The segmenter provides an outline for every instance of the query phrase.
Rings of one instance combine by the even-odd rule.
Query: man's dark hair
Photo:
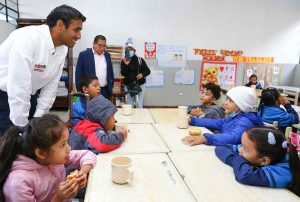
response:
[[[49,15],[47,16],[46,23],[49,27],[50,29],[56,25],[57,20],[62,20],[67,29],[71,22],[71,20],[80,20],[83,22],[85,22],[86,18],[83,14],[76,9],[67,5],[62,5],[58,7],[57,7],[51,11]]]
[[[106,42],[106,40],[105,36],[101,35],[97,35],[94,39],[94,43],[97,43],[99,39],[100,40],[105,40]]]
[[[215,99],[218,100],[221,96],[221,90],[220,86],[213,83],[206,83],[208,84],[203,84],[203,88],[204,88],[211,91]]]
[[[98,80],[98,77],[96,76],[85,76],[81,78],[80,81],[80,89],[77,89],[78,91],[83,92],[82,88],[84,87],[88,87],[93,81],[94,80]]]

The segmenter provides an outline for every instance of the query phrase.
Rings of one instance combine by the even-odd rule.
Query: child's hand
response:
[[[291,104],[290,103],[287,97],[282,97],[283,105],[287,104]]]
[[[190,110],[190,114],[193,116],[197,116],[195,115],[197,114],[195,109],[194,108],[191,112]]]
[[[121,127],[120,130],[121,135],[122,134],[124,139],[126,139],[128,134],[127,128],[125,127]]]
[[[203,135],[195,136],[193,136],[189,135],[181,139],[181,140],[183,143],[191,146],[196,145],[203,144],[207,141],[205,137]]]
[[[78,183],[76,178],[72,178],[74,179],[68,181],[64,181],[60,183],[57,191],[52,201],[65,201],[63,200],[68,199],[74,197],[77,193],[79,188]]]
[[[87,183],[87,174],[86,174],[81,171],[80,170],[77,176],[77,180],[79,185],[79,189],[85,188]]]

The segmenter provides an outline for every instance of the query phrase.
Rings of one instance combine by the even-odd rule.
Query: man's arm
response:
[[[32,90],[31,74],[33,66],[33,57],[35,53],[35,42],[28,36],[19,36],[15,38],[10,51],[9,56],[8,74],[7,81],[7,87],[8,101],[10,109],[10,119],[14,125],[19,126],[24,126],[28,123],[28,119],[30,106],[30,101]]]

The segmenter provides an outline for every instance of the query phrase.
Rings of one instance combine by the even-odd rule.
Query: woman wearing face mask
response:
[[[126,41],[125,46],[125,57],[121,62],[121,73],[124,78],[123,81],[125,85],[125,91],[128,91],[129,86],[132,86],[134,82],[135,83],[139,84],[140,87],[142,91],[138,93],[138,101],[137,105],[139,109],[143,107],[143,99],[145,92],[145,85],[144,87],[145,81],[146,83],[145,77],[149,75],[150,73],[151,72],[143,58],[136,56],[136,50],[131,37]],[[127,104],[135,105],[134,104],[134,95],[133,97],[130,93],[126,93],[126,100]]]
[[[211,145],[239,144],[241,143],[241,138],[244,131],[248,128],[256,126],[262,126],[263,124],[262,120],[254,112],[250,112],[255,105],[257,97],[255,91],[251,88],[243,86],[239,86],[229,90],[227,94],[227,99],[225,103],[225,113],[227,116],[226,118],[218,119],[211,119],[191,117],[190,121],[190,125],[195,126],[205,127],[214,130],[218,130],[221,132],[216,134],[205,133],[199,136],[192,136],[190,135],[183,138],[182,140],[185,144],[192,145],[202,144]]]

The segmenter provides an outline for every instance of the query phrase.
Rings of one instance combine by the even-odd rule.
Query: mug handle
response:
[[[131,167],[128,167],[127,169],[128,173],[128,177],[127,181],[129,184],[132,180],[133,182],[133,173],[134,173]]]

